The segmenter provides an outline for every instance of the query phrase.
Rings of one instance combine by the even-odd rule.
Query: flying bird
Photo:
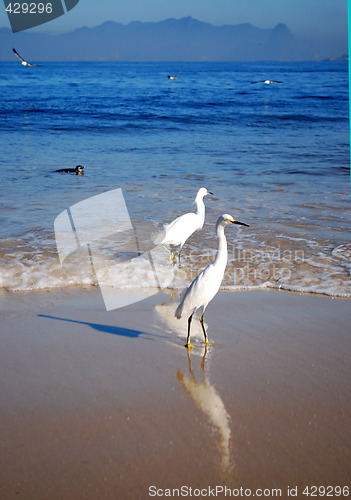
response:
[[[194,202],[197,207],[197,213],[187,213],[179,217],[169,224],[164,225],[164,229],[158,234],[154,240],[154,245],[161,245],[170,252],[171,264],[174,260],[174,253],[167,247],[180,246],[177,257],[178,263],[180,266],[180,256],[183,246],[189,237],[195,232],[199,230],[203,227],[205,218],[205,205],[203,199],[206,195],[210,195],[214,194],[210,192],[205,188],[203,187],[199,189]]]
[[[21,64],[24,66],[38,66],[37,64],[29,63],[19,55],[17,51],[13,48],[13,51],[16,56],[21,60]]]
[[[208,304],[214,297],[217,293],[220,287],[224,274],[227,263],[227,243],[224,231],[225,226],[229,224],[237,224],[249,227],[247,224],[237,221],[230,214],[223,214],[218,219],[216,225],[216,230],[218,241],[218,248],[216,256],[213,262],[208,265],[193,281],[183,294],[182,299],[175,312],[175,316],[179,319],[184,315],[188,316],[188,324],[187,341],[185,347],[192,349],[193,347],[190,342],[190,332],[193,315],[197,310],[202,310],[200,321],[206,344],[209,343],[203,321],[204,312]]]

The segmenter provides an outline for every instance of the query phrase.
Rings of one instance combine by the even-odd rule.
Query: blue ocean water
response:
[[[38,67],[25,68],[15,62],[0,64],[0,168],[1,174],[0,197],[0,287],[9,290],[30,290],[96,283],[96,279],[78,260],[70,267],[62,267],[58,261],[53,220],[65,209],[85,199],[118,188],[122,188],[130,218],[141,234],[150,233],[183,213],[194,209],[192,203],[199,188],[204,186],[214,193],[212,199],[206,198],[206,221],[203,230],[190,239],[184,248],[182,269],[178,270],[173,286],[184,286],[213,257],[216,247],[214,224],[220,213],[229,213],[251,227],[227,231],[230,260],[222,287],[232,289],[268,287],[351,297],[351,276],[348,69],[346,62],[243,63],[46,63]],[[55,173],[58,168],[72,168],[77,164],[86,165],[85,176]],[[130,268],[119,276],[119,286],[128,286],[135,270]],[[168,254],[160,248],[160,257],[165,263],[165,273],[169,272]],[[138,278],[139,287],[151,285],[142,272]],[[268,85],[259,81],[267,79],[283,82]],[[170,81],[168,74],[179,78]]]

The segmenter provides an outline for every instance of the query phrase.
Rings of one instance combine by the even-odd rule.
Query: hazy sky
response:
[[[111,20],[125,24],[135,20],[146,21],[159,21],[171,17],[178,18],[189,16],[217,25],[228,24],[236,24],[248,22],[260,28],[271,28],[281,22],[286,24],[296,36],[308,37],[310,33],[315,37],[332,38],[345,37],[347,33],[347,0],[80,0],[77,6],[60,18],[33,30],[55,33],[68,31],[83,26],[93,27],[107,20]],[[0,13],[0,26],[10,27],[5,11],[3,2],[1,2]]]

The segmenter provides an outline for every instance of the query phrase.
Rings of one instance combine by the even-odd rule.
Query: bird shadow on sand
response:
[[[101,333],[103,333],[130,338],[142,338],[153,341],[169,339],[167,336],[153,334],[149,333],[116,326],[88,322],[66,318],[57,317],[49,315],[39,314],[38,317],[66,322],[83,325],[87,326]]]

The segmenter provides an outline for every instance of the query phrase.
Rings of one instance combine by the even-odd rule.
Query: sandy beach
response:
[[[174,301],[163,304],[169,296],[157,295],[127,307],[106,312],[99,290],[71,288],[71,290],[30,293],[1,293],[1,440],[1,499],[23,498],[27,500],[61,499],[140,499],[164,496],[175,487],[193,497],[202,489],[203,498],[220,485],[236,492],[276,489],[282,499],[294,488],[301,499],[306,486],[350,486],[351,340],[350,336],[351,302],[346,300],[276,291],[222,292],[210,303],[205,318],[211,343],[206,352],[198,329],[194,329],[194,348],[189,354],[185,348],[186,324],[173,318]],[[215,492],[218,498],[224,497],[219,488]]]

